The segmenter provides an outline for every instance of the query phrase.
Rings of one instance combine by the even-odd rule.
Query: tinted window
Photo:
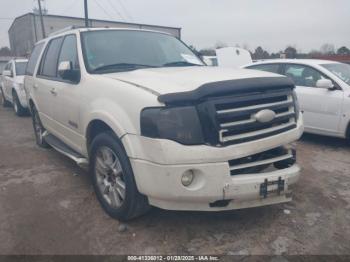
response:
[[[316,87],[316,84],[318,80],[322,79],[326,79],[326,77],[318,71],[308,66],[300,65],[286,65],[285,71],[285,75],[294,81],[295,85],[297,86]]]
[[[16,75],[21,76],[19,75],[23,75],[25,74],[25,70],[27,65],[27,62],[17,62],[15,63],[16,67]]]
[[[66,37],[65,37],[64,41],[62,45],[61,52],[58,61],[58,66],[61,62],[65,61],[69,61],[72,62],[72,66],[74,70],[79,70],[79,66],[77,50],[76,37],[75,35],[70,35]]]
[[[249,67],[249,69],[251,69],[265,71],[273,73],[278,73],[279,71],[279,64],[261,64],[263,65],[258,65]]]
[[[46,53],[44,59],[41,64],[41,69],[39,74],[48,77],[54,77],[54,79],[57,75],[57,62],[63,37],[60,38],[57,38],[52,40],[49,44],[46,50]]]
[[[44,43],[43,43],[36,45],[33,50],[26,68],[26,74],[32,76],[34,73],[35,67],[37,63],[38,59],[43,47]]]

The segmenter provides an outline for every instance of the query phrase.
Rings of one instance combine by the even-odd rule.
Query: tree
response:
[[[199,51],[200,56],[216,56],[216,51],[214,49],[208,48],[207,49],[203,49]]]
[[[335,54],[335,46],[332,44],[326,44],[328,43],[322,45],[320,50],[322,54],[328,55],[332,55]]]
[[[286,56],[286,58],[293,59],[297,58],[297,52],[296,48],[292,47],[293,46],[288,46],[285,50],[284,52]]]
[[[9,47],[1,47],[0,50],[0,56],[11,56],[12,54],[12,53]]]
[[[219,49],[224,48],[228,46],[226,43],[219,41],[215,44],[215,49]]]
[[[340,55],[350,55],[350,49],[346,48],[348,47],[343,46],[341,47],[337,50],[337,54]]]
[[[253,54],[253,59],[257,60],[264,59],[268,59],[270,57],[269,53],[260,46],[256,48],[254,53]]]

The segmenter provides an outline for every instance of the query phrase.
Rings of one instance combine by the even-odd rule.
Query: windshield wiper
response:
[[[175,67],[190,66],[202,66],[204,65],[192,63],[184,61],[177,61],[175,62],[174,62],[163,64],[163,67]]]
[[[115,63],[117,64],[113,64],[101,66],[94,69],[93,72],[98,72],[111,70],[115,69],[120,70],[120,69],[124,70],[134,70],[142,68],[153,68],[157,66],[146,65],[142,64],[124,63]]]

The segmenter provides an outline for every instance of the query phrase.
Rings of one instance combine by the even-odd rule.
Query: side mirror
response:
[[[9,70],[4,70],[3,72],[3,76],[12,77],[12,72]]]
[[[79,81],[80,77],[80,71],[78,70],[73,69],[73,66],[71,61],[63,61],[59,64],[58,69],[58,73],[61,78],[68,81],[75,82]]]
[[[317,81],[316,86],[318,88],[322,88],[327,89],[329,90],[334,89],[334,85],[332,81],[328,79],[321,79]]]

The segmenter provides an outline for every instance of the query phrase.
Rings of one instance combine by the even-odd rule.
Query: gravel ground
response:
[[[128,223],[125,229],[119,222],[108,217],[99,206],[85,171],[80,169],[71,161],[53,150],[40,149],[35,144],[30,118],[17,118],[10,109],[0,108],[0,254],[213,254],[263,254],[267,255],[280,254],[350,254],[350,146],[345,140],[309,135],[305,135],[298,144],[298,161],[303,168],[301,180],[296,187],[294,201],[287,204],[221,213],[173,212],[155,209],[143,217]]]

